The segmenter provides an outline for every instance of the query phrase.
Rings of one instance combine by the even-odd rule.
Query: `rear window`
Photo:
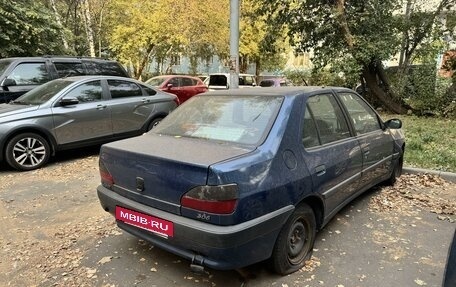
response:
[[[157,127],[152,130],[153,133],[178,137],[186,137],[210,140],[232,142],[251,145],[260,144],[264,139],[268,133],[276,117],[284,97],[278,96],[228,96],[218,95],[216,96],[198,96],[192,98],[174,112],[167,116]]]
[[[260,86],[263,87],[270,87],[274,86],[274,81],[272,80],[264,80],[260,82]]]
[[[227,86],[227,77],[224,75],[211,75],[209,79],[209,85],[218,86]]]
[[[95,61],[84,61],[88,71],[89,76],[90,75],[101,75],[114,76],[129,77],[117,62],[113,62],[105,61],[107,62],[99,61],[101,62]]]

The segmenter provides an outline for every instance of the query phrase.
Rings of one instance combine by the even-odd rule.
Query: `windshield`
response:
[[[11,63],[11,61],[3,59],[4,60],[0,60],[0,75],[4,73],[4,72]]]
[[[163,82],[168,78],[166,77],[154,77],[146,81],[147,84],[158,87],[159,86],[161,86]]]
[[[60,91],[67,86],[74,82],[62,79],[58,79],[53,81],[46,83],[31,90],[12,102],[14,104],[37,105],[43,104],[49,100]]]
[[[211,96],[201,96],[193,97],[164,119],[157,127],[152,130],[153,133],[180,137],[202,138],[202,139],[232,142],[243,144],[258,144],[264,139],[273,123],[283,100],[283,97],[277,96],[233,96],[213,95]]]

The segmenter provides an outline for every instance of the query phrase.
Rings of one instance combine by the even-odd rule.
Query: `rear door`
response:
[[[310,96],[305,107],[303,125],[302,140],[305,151],[304,154],[304,159],[312,178],[314,190],[323,197],[326,206],[327,216],[338,210],[356,191],[358,187],[358,180],[361,174],[362,158],[359,143],[352,135],[349,129],[349,126],[340,106],[332,92]]]
[[[131,132],[137,132],[141,130],[149,118],[154,108],[154,104],[151,96],[143,92],[140,86],[134,82],[126,80],[114,80],[106,80],[111,98],[109,102],[112,117],[113,135]]]
[[[383,176],[389,174],[392,162],[392,156],[394,147],[394,143],[392,138],[388,131],[382,129],[381,122],[377,114],[360,96],[354,93],[344,91],[338,93],[340,99],[348,113],[356,134],[356,137],[360,144],[363,155],[363,165],[362,184],[365,185],[371,184]]]
[[[100,80],[83,83],[75,87],[65,94],[62,98],[75,98],[79,100],[79,104],[67,106],[61,106],[57,103],[52,109],[55,129],[55,134],[59,144],[68,144],[76,142],[83,141],[112,136],[112,132],[111,113],[109,109],[107,100],[103,95],[102,85]]]

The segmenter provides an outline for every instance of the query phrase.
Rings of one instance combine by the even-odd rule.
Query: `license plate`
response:
[[[125,223],[131,225],[150,231],[164,237],[173,237],[173,223],[153,216],[128,209],[116,205],[116,219]]]

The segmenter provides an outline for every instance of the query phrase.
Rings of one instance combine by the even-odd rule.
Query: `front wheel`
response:
[[[403,156],[401,156],[398,160],[398,161],[394,167],[391,176],[386,180],[386,184],[392,186],[396,183],[398,176],[399,178],[402,174],[403,164]]]
[[[271,263],[274,271],[282,275],[290,274],[298,270],[304,266],[306,261],[310,259],[312,254],[316,233],[316,222],[314,213],[311,207],[303,203],[297,208],[287,221],[280,232],[274,247],[271,258]]]
[[[7,144],[5,157],[8,164],[12,167],[18,170],[26,171],[40,168],[45,164],[46,164],[50,157],[50,144],[41,136],[34,133],[25,133],[14,136]]]

